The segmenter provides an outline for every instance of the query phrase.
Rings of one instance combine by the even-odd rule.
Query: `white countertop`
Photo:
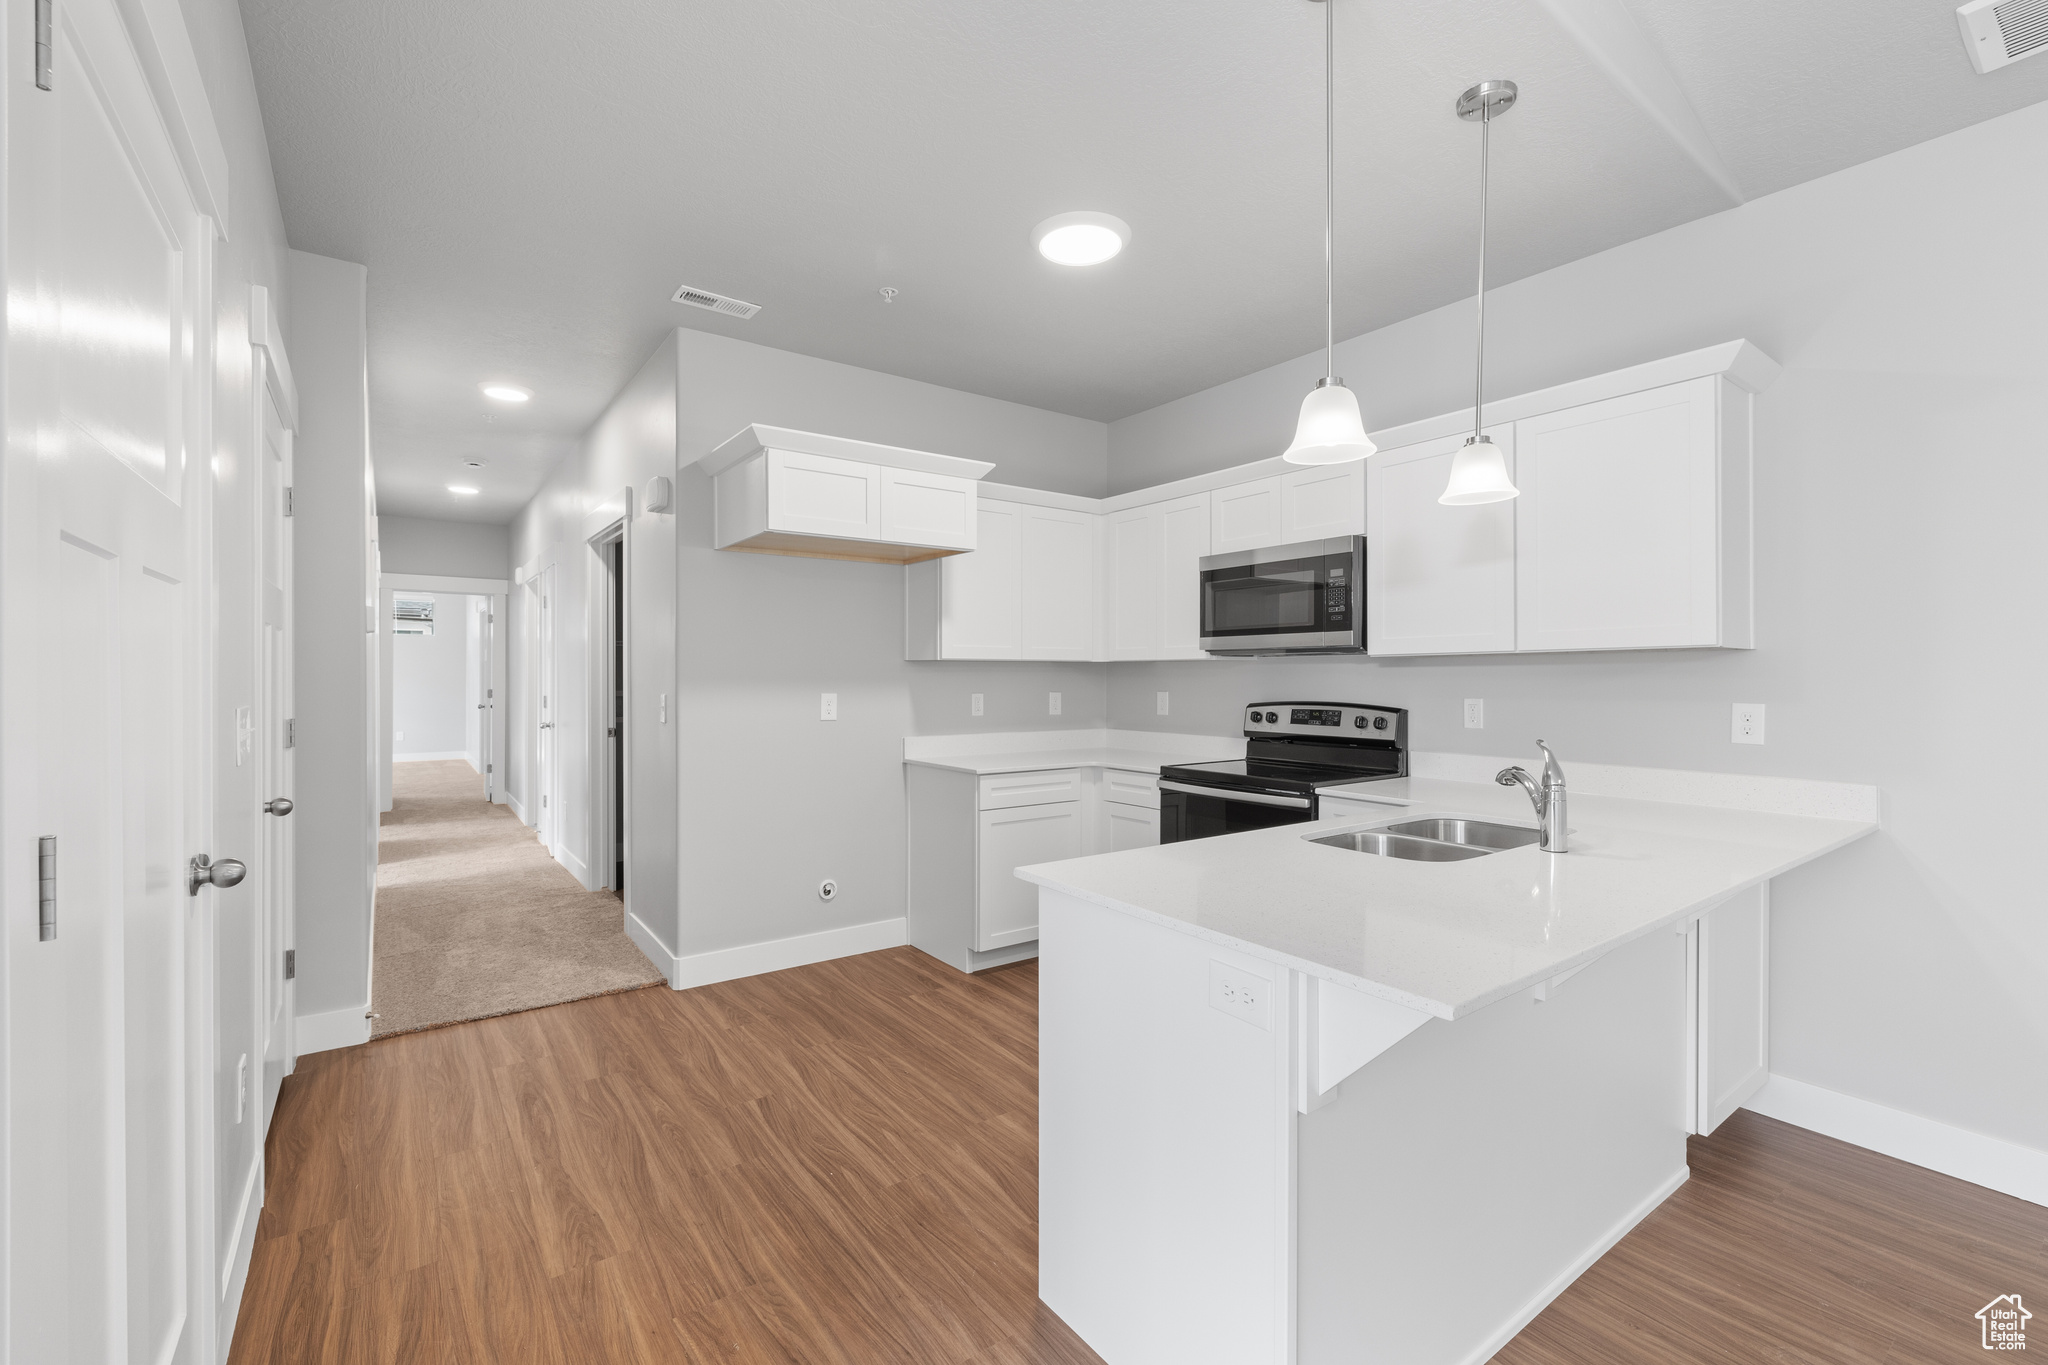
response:
[[[1520,789],[1412,776],[1363,786],[1346,794],[1408,803],[1377,812],[1019,868],[1017,876],[1097,904],[1175,927],[1223,945],[1447,1019],[1459,1017],[1602,956],[1626,941],[1678,925],[1736,893],[1876,830],[1875,820],[1819,818],[1716,806],[1571,793],[1569,853],[1549,855],[1532,846],[1450,863],[1419,863],[1313,844],[1311,837],[1434,815],[1463,815],[1534,827],[1533,811]]]
[[[905,758],[906,764],[941,768],[984,775],[1084,767],[1096,767],[1156,774],[1162,765],[1202,761],[1203,755],[1160,753],[1109,747],[1027,752],[994,752],[912,758]]]
[[[1244,755],[1244,740],[1153,732],[1097,729],[914,737],[905,740],[905,764],[983,775],[1089,767],[1156,774],[1163,765],[1238,758]]]

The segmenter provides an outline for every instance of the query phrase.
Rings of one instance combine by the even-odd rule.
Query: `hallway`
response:
[[[381,818],[375,924],[373,1038],[660,984],[662,976],[623,932],[621,901],[607,891],[587,892],[557,862],[508,808],[485,802],[482,778],[462,759],[393,764],[393,810]]]

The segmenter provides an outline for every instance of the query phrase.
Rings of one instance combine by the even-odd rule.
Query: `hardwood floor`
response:
[[[1035,963],[968,978],[907,947],[686,992],[634,991],[311,1055],[287,1082],[269,1142],[270,1181],[231,1364],[512,1365],[943,1362],[953,1365],[1091,1365],[1098,1358],[1035,1299]],[[1744,1113],[1692,1150],[1694,1178],[1497,1357],[1511,1365],[1756,1361],[1899,1362],[1977,1358],[1975,1311],[1997,1293],[2048,1296],[2048,1211]]]

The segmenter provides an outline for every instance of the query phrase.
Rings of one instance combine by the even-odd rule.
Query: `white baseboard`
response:
[[[393,754],[392,759],[394,763],[457,760],[469,761],[470,755],[465,751],[451,751],[449,752],[436,752]]]
[[[1490,1360],[1599,1259],[1677,1190],[1690,1176],[1690,1168],[1682,1165],[1677,1171],[1599,1238],[1484,1342],[1465,1357],[1464,1365],[1481,1365]]]
[[[299,1056],[365,1043],[370,1039],[370,1023],[367,1003],[338,1010],[297,1016],[295,1037],[296,1051]]]
[[[526,824],[530,827],[532,823],[527,816],[526,809],[521,801],[508,790],[501,794],[501,801],[515,814],[522,824]]]
[[[551,851],[557,862],[570,872],[587,892],[599,889],[598,881],[586,862],[572,851],[563,843]]]
[[[903,945],[907,942],[907,920],[901,917],[685,956],[674,955],[638,917],[628,912],[625,927],[631,939],[667,977],[672,987],[679,990],[757,975]]]
[[[2048,1151],[2024,1147],[1773,1073],[1762,1089],[1742,1106],[1757,1113],[2040,1205],[2048,1206]]]

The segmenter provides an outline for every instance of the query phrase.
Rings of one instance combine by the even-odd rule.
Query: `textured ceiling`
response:
[[[506,521],[671,326],[692,327],[1078,415],[1109,420],[1310,350],[1321,342],[1321,7],[1301,0],[1059,0],[972,6],[929,0],[562,4],[557,0],[241,0],[291,244],[369,266],[372,409],[380,508],[402,514]],[[1339,336],[1356,334],[1470,294],[1477,134],[1449,112],[1458,90],[1481,77],[1516,79],[1523,102],[1495,131],[1494,280],[1507,281],[1688,220],[1758,196],[2048,97],[2048,60],[1976,77],[1940,0],[1338,0]],[[1110,265],[1076,272],[1038,260],[1025,235],[1040,218],[1080,207],[1113,212],[1133,224],[1131,247]],[[669,303],[681,282],[763,304],[748,323]],[[493,378],[530,386],[535,401],[510,411],[477,392]],[[458,476],[482,484],[484,496],[456,501],[444,487]]]

